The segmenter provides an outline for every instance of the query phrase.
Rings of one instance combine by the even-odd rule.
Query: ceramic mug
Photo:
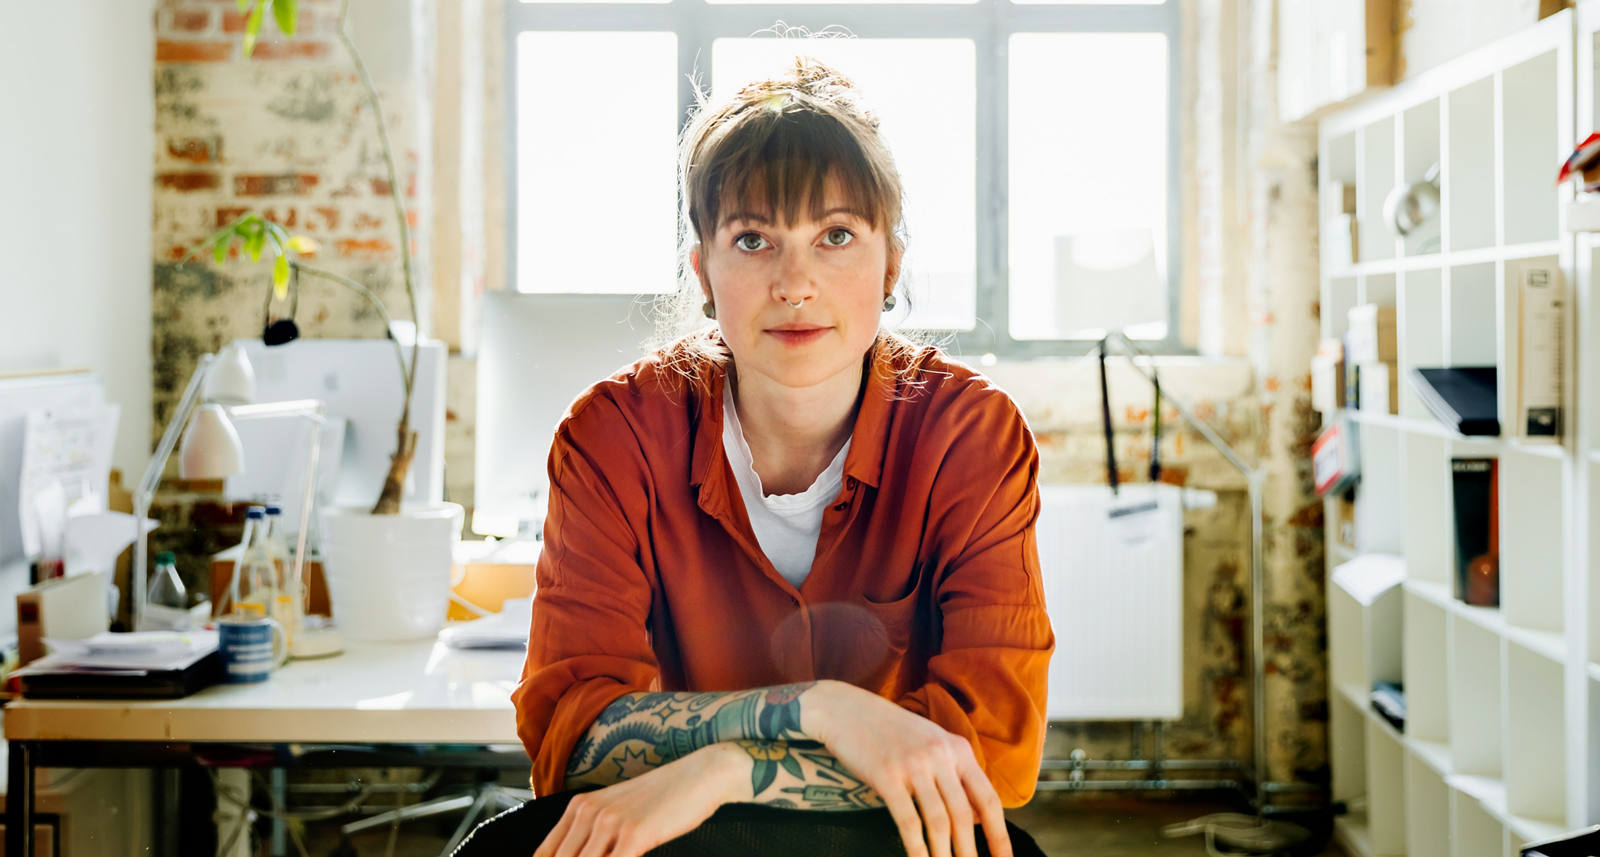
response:
[[[287,637],[281,624],[272,618],[229,616],[218,621],[219,646],[224,668],[224,681],[231,683],[249,683],[265,681],[274,669],[283,665],[289,654]]]

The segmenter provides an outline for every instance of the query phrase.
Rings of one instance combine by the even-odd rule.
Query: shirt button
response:
[[[837,512],[842,512],[846,510],[848,506],[848,504],[844,502],[841,502],[833,506],[833,510]]]
[[[857,486],[857,481],[852,477],[847,477],[845,480],[845,484],[848,489],[854,491]]]

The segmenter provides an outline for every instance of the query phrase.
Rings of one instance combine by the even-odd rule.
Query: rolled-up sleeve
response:
[[[569,757],[602,710],[624,694],[651,690],[659,686],[659,670],[647,631],[652,589],[641,564],[638,532],[629,520],[643,500],[643,479],[625,472],[637,466],[638,448],[613,405],[597,398],[576,409],[558,431],[549,458],[550,491],[542,552],[538,561],[527,657],[520,681],[512,693],[518,733],[532,761],[531,784],[537,796],[563,791]]]
[[[1046,611],[1035,534],[1039,510],[1038,457],[1032,435],[1010,399],[994,390],[975,407],[962,409],[948,425],[956,438],[939,473],[928,529],[945,559],[938,571],[935,597],[941,616],[940,646],[928,663],[928,681],[897,702],[967,740],[1005,807],[1019,807],[1030,800],[1036,788],[1047,725],[1045,713],[1049,662],[1056,643]]]

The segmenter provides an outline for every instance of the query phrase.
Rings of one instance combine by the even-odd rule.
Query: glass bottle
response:
[[[147,603],[182,610],[187,609],[187,590],[175,567],[175,555],[167,550],[156,554],[155,563],[147,589]]]
[[[292,577],[292,571],[285,529],[285,519],[279,506],[268,504],[265,508],[267,528],[266,551],[272,563],[274,592],[270,614],[282,626],[291,643],[297,626],[297,594]]]
[[[264,506],[251,506],[247,512],[247,527],[249,537],[237,563],[231,592],[233,613],[266,617],[270,605],[275,603],[276,590],[274,565],[267,544],[269,534]]]

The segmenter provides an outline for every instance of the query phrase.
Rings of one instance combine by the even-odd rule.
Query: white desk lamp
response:
[[[136,522],[145,520],[157,485],[181,431],[180,476],[185,479],[217,480],[243,471],[243,450],[233,422],[272,417],[297,416],[311,420],[305,486],[292,575],[298,598],[295,606],[297,622],[305,613],[304,560],[322,438],[323,404],[315,399],[251,405],[255,391],[254,373],[240,341],[227,344],[217,355],[204,355],[192,374],[178,408],[140,482],[134,498]],[[135,540],[134,579],[132,583],[132,626],[139,631],[144,618],[148,567],[148,543],[143,537]],[[324,628],[295,640],[295,655],[306,657],[333,654],[342,650],[342,642],[334,629]],[[205,403],[195,407],[203,396]]]
[[[180,474],[184,479],[222,479],[242,471],[243,451],[238,436],[223,405],[247,403],[254,395],[254,375],[241,347],[231,342],[216,355],[203,355],[192,373],[175,413],[167,425],[159,444],[137,487],[133,498],[135,527],[147,519],[150,505],[168,460],[182,435]],[[130,597],[132,628],[140,631],[144,620],[148,567],[148,542],[137,532]],[[202,389],[206,403],[201,405]]]

